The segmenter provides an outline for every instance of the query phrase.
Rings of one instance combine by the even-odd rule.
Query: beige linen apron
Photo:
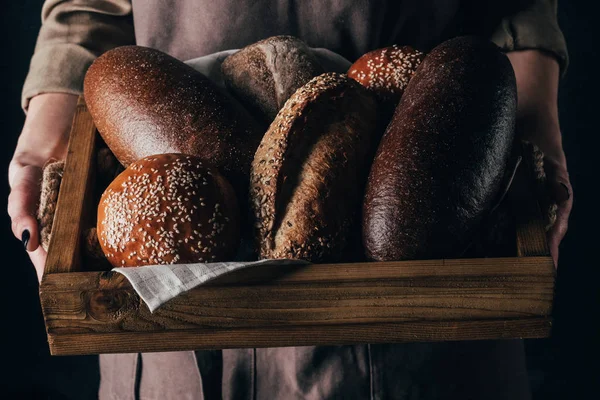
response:
[[[122,400],[141,399],[177,400],[214,398],[259,400],[292,399],[439,399],[447,398],[476,399],[528,399],[527,377],[524,365],[522,341],[504,341],[500,342],[469,342],[424,344],[301,347],[162,353],[100,355],[101,375],[100,399]],[[182,60],[187,60],[225,50],[239,48],[272,35],[289,34],[297,36],[313,47],[327,48],[353,61],[367,51],[396,43],[408,44],[426,51],[448,37],[463,33],[491,34],[502,14],[499,8],[508,2],[480,3],[455,0],[417,0],[405,1],[383,0],[320,0],[316,1],[268,0],[132,0],[136,43],[162,50]]]

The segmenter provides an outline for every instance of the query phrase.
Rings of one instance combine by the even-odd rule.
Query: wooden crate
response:
[[[516,239],[517,257],[341,264],[323,264],[298,267],[260,267],[235,272],[177,297],[152,314],[122,275],[111,272],[83,272],[80,250],[82,229],[93,214],[92,201],[97,133],[84,102],[80,100],[74,120],[45,272],[39,289],[51,353],[57,355],[190,350],[197,349],[232,348],[484,339],[545,337],[550,334],[555,272],[547,247],[538,204],[531,195],[519,198]],[[514,185],[529,186],[527,178],[517,175]]]

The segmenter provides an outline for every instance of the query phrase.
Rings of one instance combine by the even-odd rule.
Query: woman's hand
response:
[[[556,222],[548,233],[548,245],[556,267],[559,256],[559,245],[567,231],[569,217],[573,202],[573,191],[570,183],[566,160],[562,145],[562,138],[558,118],[558,105],[557,100],[559,76],[559,65],[555,59],[543,52],[535,50],[514,51],[507,54],[511,62],[516,75],[518,98],[517,131],[521,138],[538,146],[544,153],[544,166],[550,195],[558,207]]]
[[[39,95],[31,99],[26,120],[13,157],[9,166],[9,183],[11,190],[8,201],[8,212],[11,218],[13,234],[22,241],[35,267],[38,278],[41,280],[46,259],[46,253],[40,244],[38,223],[36,217],[37,207],[40,195],[40,186],[42,175],[42,168],[49,159],[62,159],[66,156],[69,133],[77,102],[77,96],[69,94],[49,93]]]

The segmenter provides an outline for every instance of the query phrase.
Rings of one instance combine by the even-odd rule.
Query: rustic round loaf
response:
[[[101,248],[112,265],[116,267],[130,267],[146,265],[194,262],[213,262],[233,259],[239,244],[239,213],[235,195],[231,186],[215,168],[207,166],[199,158],[180,154],[165,154],[146,157],[131,164],[112,182],[102,195],[98,210],[97,233]]]
[[[363,211],[363,238],[368,258],[385,261],[428,258],[445,258],[459,256],[465,249],[483,218],[491,211],[501,191],[513,143],[517,101],[515,76],[508,58],[490,41],[473,37],[458,37],[442,43],[429,53],[411,80],[380,143],[368,180]]]
[[[394,107],[398,103],[410,79],[425,56],[424,53],[409,46],[402,46],[395,45],[388,47],[374,50],[363,55],[350,67],[347,74],[350,78],[354,79],[373,92],[381,102],[390,102]]]
[[[264,130],[244,109],[206,77],[186,64],[158,50],[139,46],[123,46],[109,51],[97,58],[86,73],[84,84],[85,99],[99,133],[120,162],[125,166],[146,156],[168,153],[180,153],[198,156],[218,169],[242,195],[247,186],[250,165]]]
[[[304,42],[295,37],[282,35],[271,37],[250,45],[227,57],[222,64],[221,68],[226,86],[250,110],[256,115],[260,115],[269,123],[273,120],[288,98],[298,89],[314,77],[325,72],[316,57]]]

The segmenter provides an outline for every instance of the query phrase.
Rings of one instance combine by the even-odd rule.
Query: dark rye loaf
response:
[[[243,108],[203,75],[184,63],[158,50],[139,46],[123,46],[104,53],[90,67],[84,80],[84,93],[87,105],[100,134],[120,162],[126,166],[146,156],[169,153],[179,153],[197,156],[219,169],[237,190],[241,199],[246,199],[246,195],[250,165],[264,130]]]
[[[293,93],[311,79],[325,72],[323,68],[315,56],[304,42],[292,36],[275,36],[260,41],[244,48],[226,58],[222,64],[221,68],[226,86],[254,116],[258,116],[268,123],[272,122],[278,112]]]
[[[363,87],[343,74],[327,73],[312,80],[292,95],[271,125],[258,148],[252,165],[250,192],[254,214],[259,256],[263,258],[285,258],[302,259],[314,262],[334,262],[342,258],[351,228],[360,209],[364,185],[368,171],[377,121],[376,99]]]
[[[501,189],[513,141],[517,99],[514,73],[507,57],[491,42],[472,37],[460,37],[444,42],[429,53],[411,79],[379,146],[368,180],[363,211],[363,240],[368,258],[379,261],[455,257],[463,252],[475,230],[493,206]]]

